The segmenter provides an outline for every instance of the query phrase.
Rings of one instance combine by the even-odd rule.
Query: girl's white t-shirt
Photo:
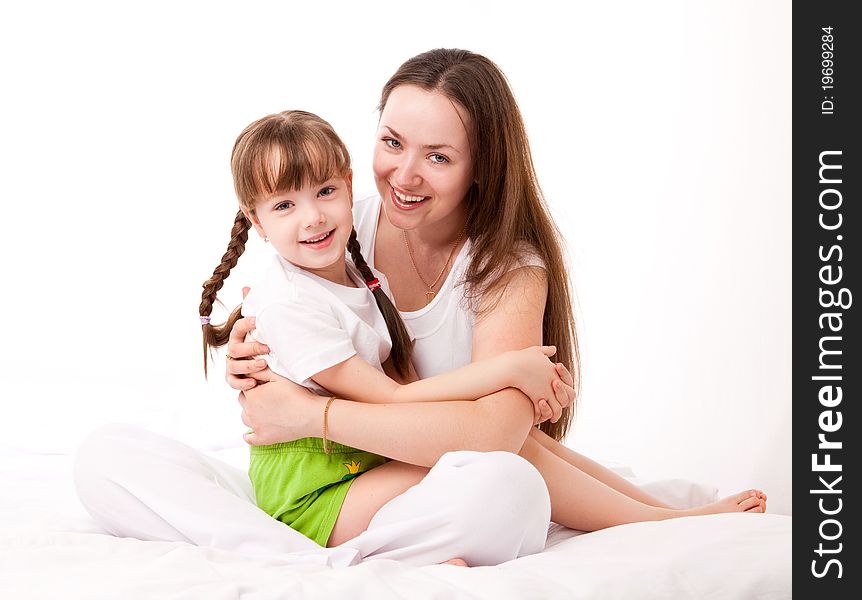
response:
[[[472,362],[472,339],[476,316],[465,296],[464,276],[470,263],[472,243],[468,238],[456,257],[450,272],[431,302],[420,310],[400,312],[405,324],[415,337],[413,363],[420,378],[427,378],[459,368]],[[374,267],[374,248],[382,200],[377,194],[354,202],[353,212],[354,223],[363,256],[388,293],[390,289],[386,277]],[[533,251],[525,246],[520,250],[518,261],[514,267],[537,266],[544,268],[543,260]],[[405,249],[404,260],[409,260]]]
[[[328,395],[327,391],[312,380],[312,376],[349,358],[356,354],[380,371],[391,350],[391,340],[385,321],[373,295],[350,260],[346,260],[348,274],[359,287],[353,288],[337,284],[305,271],[276,255],[260,281],[252,287],[243,304],[242,315],[256,317],[255,339],[269,346],[271,353],[265,357],[271,370],[322,395]],[[381,281],[385,292],[389,292],[387,285]]]

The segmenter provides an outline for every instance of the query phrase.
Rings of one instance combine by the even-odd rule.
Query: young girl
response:
[[[235,142],[231,165],[240,206],[226,255],[204,287],[200,312],[203,331],[205,371],[209,348],[222,346],[240,313],[238,308],[221,327],[209,323],[215,295],[243,251],[250,225],[278,251],[262,282],[254,286],[242,305],[242,314],[257,317],[257,339],[271,349],[266,359],[272,370],[324,396],[349,396],[361,402],[387,403],[474,399],[508,387],[517,387],[533,400],[537,414],[547,414],[547,399],[555,397],[564,407],[570,400],[558,385],[558,367],[547,358],[556,350],[552,347],[536,347],[510,352],[419,382],[410,360],[412,340],[396,309],[363,259],[353,226],[350,158],[346,148],[328,123],[308,112],[288,111],[260,119],[247,127]],[[428,469],[391,461],[377,455],[327,441],[325,410],[321,438],[309,438],[267,446],[253,446],[249,472],[260,508],[323,546],[339,544],[365,530],[371,516],[384,504],[420,481]],[[354,478],[373,469],[378,478],[377,493],[339,520],[343,502]],[[346,260],[345,249],[350,252],[352,262]]]

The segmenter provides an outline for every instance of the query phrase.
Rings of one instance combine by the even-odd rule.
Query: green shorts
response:
[[[356,476],[389,460],[383,457],[336,443],[328,442],[332,453],[328,455],[323,451],[322,438],[305,438],[295,441],[265,446],[251,446],[249,473],[255,492],[257,505],[266,512],[322,546],[326,546],[348,490]]]

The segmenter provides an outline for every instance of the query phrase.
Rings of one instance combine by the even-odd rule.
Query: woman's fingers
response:
[[[555,396],[552,398],[548,398],[547,401],[551,409],[552,415],[550,419],[552,423],[556,423],[560,419],[562,412],[562,406]],[[552,387],[555,395],[558,393],[557,388],[559,384],[557,380],[552,383]]]
[[[552,409],[548,403],[545,399],[541,399],[538,404],[537,409],[536,407],[537,412],[535,424],[539,424],[550,419],[553,415]]]
[[[253,378],[234,375],[228,373],[225,378],[229,386],[233,389],[240,391],[247,391],[253,388],[257,385],[257,381]]]
[[[555,353],[556,355],[556,347],[552,345],[550,346],[542,346],[541,349],[544,355],[549,357],[554,355]]]
[[[568,387],[561,381],[557,380],[553,382],[552,386],[554,390],[556,400],[560,405],[562,409],[563,409],[570,405],[572,400],[566,388]]]
[[[553,412],[551,407],[546,399],[542,399],[540,402],[540,408],[541,414],[540,418],[539,423],[549,420],[553,417]]]
[[[243,342],[229,343],[227,347],[227,356],[232,360],[240,360],[250,358],[254,356],[268,354],[270,351],[269,347],[262,343],[255,341]]]
[[[248,333],[255,329],[255,317],[243,317],[236,322],[232,328],[231,331],[228,342],[229,347],[232,345],[244,342]],[[236,354],[232,354],[232,356],[240,356]]]
[[[259,372],[268,366],[264,359],[254,359],[244,358],[242,359],[227,359],[226,364],[227,373],[234,375],[247,375]]]

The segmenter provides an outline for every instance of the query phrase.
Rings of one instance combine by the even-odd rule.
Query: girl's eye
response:
[[[335,191],[335,187],[333,186],[327,186],[319,191],[319,195],[324,197],[332,195]]]
[[[395,139],[391,138],[383,138],[384,143],[391,148],[396,149],[400,149],[401,145],[399,141]]]
[[[448,162],[448,158],[443,155],[434,153],[436,154],[429,155],[432,162],[438,164],[442,164]]]
[[[292,207],[293,203],[289,201],[283,201],[274,206],[274,210],[278,211],[282,210],[286,210]]]

